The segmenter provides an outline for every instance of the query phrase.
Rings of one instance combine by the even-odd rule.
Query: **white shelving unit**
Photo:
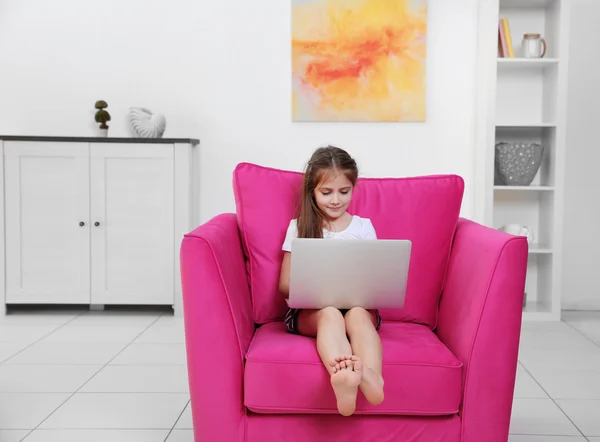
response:
[[[484,0],[480,2],[479,19],[479,37],[477,77],[478,87],[476,107],[477,133],[476,179],[484,184],[476,193],[476,207],[479,220],[486,225],[496,228],[512,223],[528,226],[533,232],[535,242],[530,246],[526,285],[527,301],[523,315],[524,320],[559,320],[561,315],[562,219],[564,184],[565,137],[568,52],[568,0]],[[502,141],[539,142],[544,148],[544,156],[539,171],[530,186],[499,186],[495,180],[495,144]],[[540,33],[548,45],[546,56],[541,59],[522,59],[521,42],[525,33]],[[501,18],[508,18],[515,58],[498,58],[498,23]]]

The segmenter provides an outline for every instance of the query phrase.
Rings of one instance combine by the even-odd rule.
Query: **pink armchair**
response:
[[[527,239],[511,236],[458,217],[463,191],[462,180],[454,175],[403,179],[360,179],[350,212],[371,217],[380,238],[410,238],[413,244],[406,305],[402,310],[381,312],[384,320],[380,331],[384,352],[385,401],[375,408],[359,396],[355,415],[348,418],[337,415],[335,400],[312,339],[286,333],[282,321],[286,305],[276,292],[281,242],[293,210],[301,175],[242,163],[235,171],[236,214],[221,214],[184,237],[181,250],[181,270],[188,365],[195,440],[199,442],[329,441],[367,441],[482,442],[507,441],[515,377],[527,258]]]

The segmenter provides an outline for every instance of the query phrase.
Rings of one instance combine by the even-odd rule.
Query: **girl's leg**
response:
[[[381,403],[384,398],[382,368],[382,346],[380,337],[376,329],[376,317],[375,312],[371,312],[359,307],[355,307],[348,311],[345,316],[346,329],[356,361],[354,366],[355,371],[362,372],[362,378],[360,386],[361,390],[368,401],[372,404],[377,405]]]
[[[338,309],[331,307],[327,307],[320,310],[301,310],[298,317],[297,322],[298,332],[302,335],[312,337],[316,337],[317,347],[318,351],[323,363],[329,372],[333,375],[334,359],[341,356],[352,355],[352,350],[346,334],[346,326],[344,317]]]
[[[318,352],[324,365],[331,377],[331,382],[337,401],[338,412],[343,415],[348,416],[354,413],[358,388],[362,378],[361,374],[352,370],[352,365],[349,361],[347,365],[342,363],[342,370],[336,370],[336,359],[352,356],[352,350],[346,334],[346,326],[344,317],[338,309],[332,307],[328,307],[321,310],[302,310],[298,317],[298,330],[301,335],[316,337]]]

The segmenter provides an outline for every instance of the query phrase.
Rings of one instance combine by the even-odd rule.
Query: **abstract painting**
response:
[[[292,115],[294,121],[320,121],[415,122],[425,121],[426,111],[426,60],[427,0],[292,0]]]

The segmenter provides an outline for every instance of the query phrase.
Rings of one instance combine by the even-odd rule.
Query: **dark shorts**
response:
[[[299,313],[303,309],[289,309],[285,317],[285,326],[286,330],[290,333],[298,334],[298,324],[297,322]],[[375,310],[377,322],[376,325],[376,329],[378,332],[381,326],[382,320],[381,316],[378,310]],[[339,309],[343,316],[348,312],[348,309]]]

